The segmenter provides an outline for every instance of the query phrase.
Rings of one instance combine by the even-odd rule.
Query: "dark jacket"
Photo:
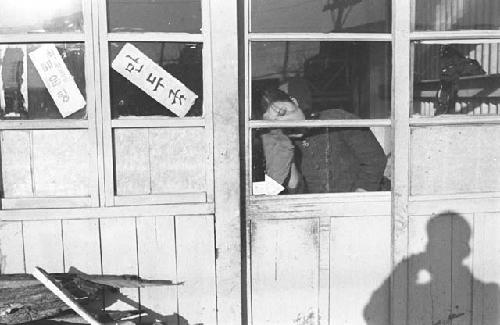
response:
[[[369,128],[335,128],[325,129],[313,129],[311,133],[302,140],[296,143],[299,166],[305,180],[305,192],[310,193],[341,192],[351,192],[359,188],[369,191],[379,190],[387,159],[381,146]],[[356,119],[356,116],[339,109],[331,109],[320,113],[320,119]]]

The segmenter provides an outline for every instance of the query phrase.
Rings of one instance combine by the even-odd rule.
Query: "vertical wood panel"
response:
[[[472,316],[472,302],[473,278],[471,270],[471,263],[473,258],[471,254],[473,219],[472,215],[461,215],[447,212],[442,214],[427,216],[411,216],[410,221],[410,236],[409,246],[411,254],[409,260],[410,269],[409,274],[409,316],[410,324],[443,324],[453,318],[453,324],[471,324]]]
[[[179,323],[183,324],[182,317],[190,324],[201,323],[207,325],[216,323],[216,304],[215,261],[214,224],[214,220],[213,216],[183,216],[175,218],[177,247],[177,274],[179,282],[185,282],[178,289]]]
[[[142,195],[151,193],[150,172],[148,129],[115,129],[114,133],[115,167],[116,195]]]
[[[333,324],[365,324],[365,317],[371,320],[370,324],[389,324],[389,286],[386,280],[390,275],[391,269],[391,231],[390,216],[373,216],[375,217],[337,218],[332,218],[331,258],[330,262],[331,268],[330,288],[331,292],[330,317]]]
[[[100,246],[99,225],[97,219],[90,219],[88,220],[63,220],[63,238],[65,266],[65,271],[68,272],[71,267],[77,268],[78,270],[88,274],[101,274],[101,257]]]
[[[434,324],[448,317],[451,304],[451,218],[440,220],[433,231],[442,235],[432,239],[432,247],[430,251],[427,251],[429,240],[427,232],[427,224],[431,217],[425,216],[410,216],[409,235],[409,325]]]
[[[0,222],[0,274],[13,273],[24,273],[25,271],[24,261],[23,238],[22,222]]]
[[[31,148],[30,131],[3,131],[2,133],[1,151],[2,175],[4,195],[6,198],[23,197],[31,197],[34,195],[32,186],[31,163]]]
[[[43,221],[23,221],[24,242],[25,252],[26,272],[31,273],[36,265],[50,273],[64,271],[63,251],[61,221],[59,220],[45,220]]]
[[[174,217],[170,216],[163,216],[161,217],[145,217],[137,218],[138,253],[139,274],[143,279],[160,280],[171,280],[175,283],[177,282],[176,269],[176,260],[175,237]],[[140,293],[141,305],[143,309],[148,315],[147,319],[143,316],[142,320],[144,323],[148,319],[152,321],[157,320],[173,325],[178,324],[177,313],[177,286],[170,286],[168,287],[157,287],[141,288]]]
[[[320,324],[329,324],[330,318],[330,272],[331,232],[331,221],[329,217],[321,217],[319,223],[319,247],[320,245],[319,254],[319,297],[318,319]]]
[[[151,181],[152,192],[156,194],[167,193],[197,192],[206,191],[206,171],[207,151],[205,147],[204,130],[200,128],[190,128],[186,129],[174,128],[167,129],[150,129]]]
[[[473,267],[475,279],[473,283],[473,324],[498,324],[500,321],[500,264],[500,242],[497,237],[500,232],[500,213],[492,213],[490,214],[475,214],[474,219],[474,248]]]
[[[35,191],[35,196],[89,196],[90,190],[90,177],[89,166],[90,162],[89,155],[89,139],[87,130],[37,130],[33,132],[33,160]]]
[[[317,322],[318,300],[319,247],[318,220],[310,219],[308,220],[295,220],[265,221],[255,222],[252,227],[251,242],[252,319],[254,325],[267,324],[273,324],[312,323]]]
[[[138,275],[137,266],[137,254],[136,227],[135,218],[121,218],[119,219],[101,219],[101,236],[102,268],[103,274],[127,274]],[[119,310],[123,309],[130,310],[139,308],[139,298],[138,289],[122,289],[119,296],[115,297],[106,297],[106,305],[108,309],[115,310]]]

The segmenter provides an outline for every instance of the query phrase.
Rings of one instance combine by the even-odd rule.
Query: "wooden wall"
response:
[[[371,216],[367,217],[328,217],[286,220],[260,220],[252,223],[251,232],[251,294],[252,324],[329,324],[364,324],[363,310],[370,300],[370,296],[390,273],[391,237],[390,216]],[[387,322],[389,313],[389,288],[383,291],[377,314]]]
[[[90,195],[90,173],[89,136],[87,130],[6,130],[1,132],[1,155],[3,190],[5,198],[67,197],[85,197]]]
[[[139,289],[123,289],[118,297],[107,297],[106,305],[108,309],[140,309],[148,315],[143,317],[143,322],[157,319],[165,321],[169,324],[215,324],[216,320],[214,215],[172,216],[80,219],[76,220],[65,219],[41,220],[5,221],[0,223],[0,273],[18,273],[31,272],[34,266],[39,266],[50,272],[67,272],[72,266],[88,274],[133,274],[148,279],[158,279],[171,280],[180,285]]]

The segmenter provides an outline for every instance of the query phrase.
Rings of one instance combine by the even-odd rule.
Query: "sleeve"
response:
[[[294,147],[291,141],[287,136],[280,132],[271,132],[262,135],[263,149],[266,163],[265,166],[266,174],[280,184],[283,185],[289,174],[294,155]]]
[[[359,163],[358,170],[359,170],[354,183],[354,188],[361,188],[370,191],[375,191],[379,189],[380,183],[383,176],[387,160],[384,152],[378,141],[370,130],[369,128],[349,128],[343,131],[343,139],[350,148]]]

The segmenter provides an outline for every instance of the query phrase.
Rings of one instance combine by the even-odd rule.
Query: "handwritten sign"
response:
[[[73,77],[66,66],[61,56],[53,44],[42,45],[42,46],[29,54],[30,57],[43,82],[54,101],[62,116],[66,117],[83,108],[86,104],[85,100],[82,95],[75,82]]]
[[[265,177],[264,181],[260,182],[253,182],[253,195],[277,195],[284,190],[284,187],[266,174]]]
[[[181,82],[170,74],[131,44],[127,43],[121,50],[112,63],[112,68],[142,90],[162,105],[180,117],[185,116],[198,97],[196,94],[189,89]]]

